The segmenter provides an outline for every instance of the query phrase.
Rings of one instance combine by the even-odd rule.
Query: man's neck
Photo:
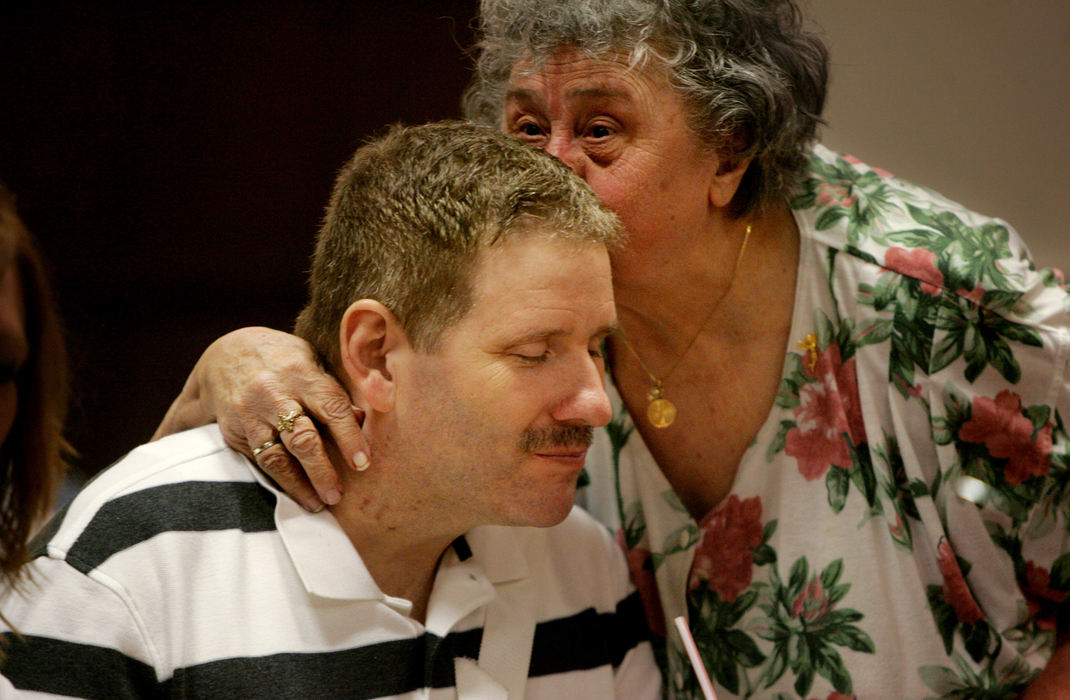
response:
[[[451,526],[444,518],[425,512],[417,489],[406,483],[400,465],[390,464],[387,457],[373,450],[375,457],[372,466],[365,472],[353,472],[338,453],[331,453],[332,462],[343,479],[343,496],[341,501],[329,509],[360,555],[364,564],[380,589],[387,595],[407,599],[413,603],[412,617],[421,622],[425,620],[427,604],[441,556],[451,543],[467,529],[457,525]]]

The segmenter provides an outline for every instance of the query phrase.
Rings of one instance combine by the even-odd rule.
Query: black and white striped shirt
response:
[[[275,488],[244,457],[226,448],[216,426],[207,426],[140,447],[92,481],[37,538],[29,584],[0,598],[0,610],[23,636],[19,641],[10,634],[3,674],[24,691],[80,697],[344,698],[451,697],[504,698],[522,688],[525,698],[657,698],[660,684],[637,597],[629,586],[623,556],[603,527],[578,509],[553,529],[478,527],[459,539],[441,560],[424,625],[409,618],[410,603],[381,593],[333,516],[307,513]]]

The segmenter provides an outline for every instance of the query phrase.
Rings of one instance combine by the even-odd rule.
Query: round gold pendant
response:
[[[648,405],[647,411],[648,419],[653,426],[660,429],[669,427],[675,419],[677,411],[675,405],[667,399],[663,398],[657,398]]]

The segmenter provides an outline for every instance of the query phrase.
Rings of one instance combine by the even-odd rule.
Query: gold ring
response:
[[[302,409],[298,408],[291,411],[285,414],[279,412],[277,415],[279,422],[277,429],[279,433],[284,433],[292,431],[294,427],[294,421],[299,417],[305,415]]]
[[[272,439],[265,442],[257,447],[252,449],[252,453],[254,458],[258,456],[262,452],[274,446],[281,444],[280,440],[276,439]]]

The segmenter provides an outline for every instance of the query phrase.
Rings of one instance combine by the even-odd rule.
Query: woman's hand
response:
[[[309,510],[316,511],[341,499],[342,483],[331,462],[316,424],[324,425],[340,451],[355,469],[365,468],[369,462],[369,448],[358,426],[364,414],[353,406],[344,388],[318,365],[308,343],[292,335],[271,329],[251,327],[231,332],[212,343],[197,362],[182,391],[171,406],[152,439],[216,421],[228,445],[254,459],[288,494]],[[280,419],[295,411],[304,413],[293,420],[292,430],[279,431]],[[281,443],[253,454],[253,449],[281,438]]]

